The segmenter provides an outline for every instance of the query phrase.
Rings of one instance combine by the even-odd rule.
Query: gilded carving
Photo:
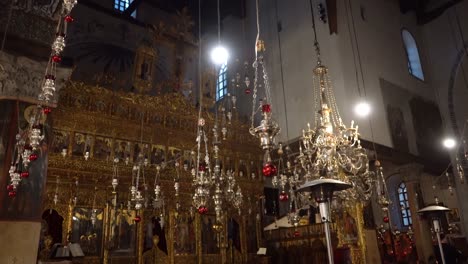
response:
[[[108,90],[100,87],[71,82],[60,94],[61,98],[58,108],[54,112],[54,142],[49,158],[49,174],[47,196],[43,206],[56,209],[64,218],[64,241],[69,231],[74,229],[73,214],[76,208],[93,208],[93,203],[100,211],[113,201],[111,181],[114,174],[112,165],[114,158],[118,158],[119,184],[117,188],[118,203],[104,210],[102,217],[103,225],[102,254],[98,257],[87,257],[86,261],[97,261],[101,260],[105,263],[129,263],[136,257],[139,263],[206,263],[219,261],[220,257],[225,260],[231,258],[228,253],[227,228],[217,235],[213,230],[214,216],[201,216],[196,213],[192,216],[189,212],[193,192],[191,170],[195,165],[194,151],[198,113],[194,106],[180,94],[174,93],[151,96]],[[128,189],[131,179],[133,163],[140,152],[147,161],[145,168],[146,182],[149,190],[144,196],[151,198],[156,166],[161,166],[160,184],[165,200],[164,208],[175,208],[175,197],[174,182],[176,178],[179,182],[179,200],[181,204],[181,212],[170,211],[170,215],[163,217],[167,242],[168,255],[156,247],[149,251],[147,245],[149,238],[145,235],[153,218],[165,214],[164,209],[146,210],[142,216],[142,221],[136,225],[141,227],[134,243],[137,254],[130,256],[120,256],[115,254],[121,232],[116,223],[126,211],[122,207],[128,196]],[[246,197],[255,197],[263,191],[263,184],[259,171],[262,155],[256,144],[248,134],[248,126],[234,119],[231,128],[233,132],[223,143],[227,145],[222,154],[223,166],[234,170],[238,182]],[[236,211],[228,210],[228,214],[235,217],[240,233],[240,249],[232,249],[232,259],[236,261],[247,261],[247,240],[245,223]],[[55,182],[56,176],[60,176],[59,193],[59,202],[54,205]],[[211,130],[214,124],[214,118],[206,112],[207,130]],[[134,225],[134,215],[128,215],[121,224]],[[242,212],[251,212],[252,203],[244,201]],[[84,156],[88,150],[91,156],[86,160]],[[78,188],[73,187],[77,178],[79,182]],[[76,206],[72,200],[76,194],[77,198]],[[254,208],[251,217],[255,216],[257,209]],[[257,219],[256,226],[255,232],[259,232]],[[68,155],[63,156],[63,148]]]

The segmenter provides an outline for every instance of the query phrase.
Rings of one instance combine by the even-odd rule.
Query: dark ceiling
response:
[[[417,18],[418,24],[425,24],[431,21],[439,16],[445,12],[449,8],[464,0],[399,0],[401,12],[404,13],[410,12],[414,12]]]
[[[198,0],[134,0],[134,2],[145,2],[161,9],[165,10],[169,12],[175,12],[176,10],[180,10],[185,7],[188,7],[196,24],[196,28],[198,28]],[[217,0],[201,0],[202,32],[203,32],[217,26]],[[221,19],[230,15],[238,17],[244,17],[245,13],[245,0],[220,0],[220,7]]]

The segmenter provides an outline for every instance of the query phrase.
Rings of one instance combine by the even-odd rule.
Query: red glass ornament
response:
[[[283,201],[288,201],[289,199],[289,197],[287,193],[283,191],[279,196],[279,200],[285,202]]]
[[[294,237],[299,237],[300,236],[300,232],[299,231],[295,231],[294,233]]]
[[[271,177],[271,168],[270,164],[265,164],[263,167],[262,171],[264,176],[267,177]]]
[[[37,160],[38,157],[37,154],[34,153],[30,155],[29,158],[30,161],[33,161]]]
[[[207,207],[203,206],[200,206],[198,209],[199,214],[206,214],[208,211]]]
[[[201,172],[205,172],[206,170],[206,166],[204,164],[200,164],[199,167],[199,171]]]
[[[10,191],[8,194],[9,197],[14,198],[16,195],[16,191]]]
[[[269,104],[264,104],[262,107],[262,111],[265,113],[270,113],[271,111],[271,105]]]
[[[29,172],[27,171],[22,172],[20,175],[22,178],[28,178],[29,176]]]
[[[46,107],[43,109],[43,113],[47,115],[51,113],[52,110],[50,109],[52,108]]]
[[[271,163],[266,163],[263,167],[262,171],[264,176],[266,177],[270,177],[276,174],[277,173],[277,169],[276,166]]]
[[[62,58],[58,55],[53,55],[52,57],[52,61],[56,63],[57,63],[61,62]]]
[[[250,88],[246,88],[244,91],[245,94],[248,95],[251,93],[251,89]]]
[[[7,186],[7,191],[14,191],[14,186],[10,184],[8,185]]]
[[[47,74],[46,76],[45,74],[45,79],[55,80],[55,76],[51,74]]]
[[[273,176],[277,174],[277,167],[273,164],[271,164],[271,175]]]
[[[72,16],[68,15],[67,15],[64,20],[68,23],[70,23],[74,21],[74,18]]]
[[[387,223],[389,222],[389,217],[385,216],[383,219],[384,222]]]
[[[141,221],[141,217],[139,216],[135,216],[134,220],[137,224],[138,223]]]

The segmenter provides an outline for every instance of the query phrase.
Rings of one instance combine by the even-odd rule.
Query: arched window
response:
[[[119,12],[124,12],[130,5],[134,0],[114,0],[114,10],[115,10]],[[137,9],[135,7],[135,9],[131,15],[131,17],[136,18]]]
[[[424,80],[424,76],[418,49],[417,44],[414,38],[410,32],[403,28],[402,33],[402,37],[406,52],[407,58],[408,70],[410,74],[417,78],[421,80]]]
[[[129,6],[132,0],[114,0],[114,9],[121,12],[125,11]]]
[[[410,208],[409,206],[407,189],[406,184],[403,182],[399,184],[398,191],[398,199],[400,206],[401,217],[403,226],[407,227],[408,226],[412,225],[412,221]]]
[[[227,65],[225,62],[221,67],[219,71],[218,76],[216,87],[216,101],[217,101],[223,98],[227,93]]]

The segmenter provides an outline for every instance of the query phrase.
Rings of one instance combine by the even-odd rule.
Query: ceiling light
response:
[[[443,140],[443,144],[445,148],[450,149],[454,148],[456,145],[456,141],[452,138],[446,138]]]
[[[370,105],[366,102],[361,102],[357,104],[354,109],[356,115],[358,115],[360,117],[367,117],[370,113],[371,109]]]
[[[214,64],[219,65],[221,65],[226,64],[229,58],[229,54],[226,48],[225,48],[221,46],[218,46],[214,48],[211,53],[211,58]]]

